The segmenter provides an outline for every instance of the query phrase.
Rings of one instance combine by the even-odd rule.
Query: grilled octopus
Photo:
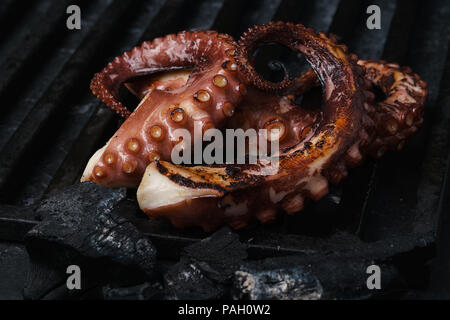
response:
[[[133,59],[128,52],[95,76],[91,86],[93,91],[108,105],[124,116],[128,114],[118,99],[118,87],[123,83],[143,74],[151,75],[125,85],[143,100],[106,146],[98,151],[89,162],[82,179],[109,186],[138,186],[137,195],[140,208],[152,218],[166,217],[177,227],[200,226],[207,231],[211,231],[226,223],[237,229],[243,227],[255,217],[263,223],[274,220],[280,210],[291,214],[301,210],[307,199],[318,200],[328,193],[328,183],[339,183],[347,174],[347,169],[360,164],[366,155],[381,157],[388,149],[399,150],[413,133],[417,131],[423,120],[423,109],[427,94],[426,83],[410,70],[391,63],[360,60],[332,38],[300,25],[279,22],[250,28],[236,44],[229,36],[208,32],[187,33],[155,40],[133,50]],[[261,160],[255,164],[200,165],[196,166],[175,165],[170,160],[169,150],[177,142],[170,140],[171,128],[181,126],[192,130],[196,107],[204,113],[208,123],[217,128],[276,129],[270,138],[279,140],[280,150],[269,162]],[[263,79],[253,68],[251,58],[255,49],[264,42],[276,42],[304,54],[312,69],[293,80],[288,79],[275,83]],[[295,95],[302,94],[315,86],[323,86],[323,105],[321,110],[303,108],[295,103]],[[201,46],[202,41],[221,41],[215,48],[215,59],[200,58],[213,48]],[[155,142],[152,138],[152,127],[159,125],[164,133],[169,133],[167,140]],[[197,52],[186,42],[175,42],[181,36],[182,40],[194,36],[198,38]],[[183,123],[174,122],[172,110],[182,109]],[[138,163],[131,174],[124,169],[124,163],[134,160]],[[198,91],[208,93],[208,104],[198,100]],[[226,79],[222,88],[215,83],[215,75],[221,75]],[[164,41],[166,50],[147,50]],[[171,46],[179,47],[178,55],[166,53]],[[139,151],[130,150],[134,139],[139,142]],[[384,96],[376,99],[374,87],[380,89]],[[162,75],[153,73],[158,71],[171,71]],[[157,66],[155,61],[162,61],[166,64]],[[179,71],[180,66],[189,70]],[[190,54],[191,58],[180,58]],[[108,161],[111,154],[114,161]]]

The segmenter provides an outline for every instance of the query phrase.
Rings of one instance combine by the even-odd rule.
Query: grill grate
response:
[[[448,201],[448,188],[445,184],[445,168],[448,163],[450,105],[450,71],[449,36],[450,4],[444,0],[415,1],[289,0],[270,1],[224,0],[195,1],[171,0],[136,1],[96,0],[82,5],[82,30],[69,32],[65,27],[65,8],[69,2],[42,0],[36,2],[23,14],[15,1],[6,1],[0,5],[0,18],[2,29],[0,48],[1,77],[0,90],[2,116],[0,120],[0,238],[17,241],[33,223],[20,208],[34,205],[49,192],[76,183],[89,158],[117,128],[120,120],[93,97],[88,88],[90,77],[115,56],[144,40],[183,30],[212,29],[237,37],[250,26],[274,20],[291,21],[336,34],[361,58],[383,59],[411,66],[429,85],[429,95],[423,127],[402,152],[389,154],[379,161],[367,161],[362,167],[352,170],[345,182],[331,190],[330,195],[316,204],[312,204],[301,214],[282,218],[274,225],[249,227],[241,236],[252,240],[255,256],[273,252],[295,253],[298,240],[295,235],[328,237],[340,230],[356,235],[366,242],[385,241],[395,235],[400,237],[410,233],[433,236],[437,227],[437,219]],[[162,247],[181,247],[204,236],[196,230],[175,231],[162,222],[151,222],[139,215],[128,213],[137,211],[135,203],[131,203],[127,214]],[[371,3],[382,7],[382,30],[367,30],[365,23],[367,16],[365,10]],[[411,242],[411,248],[418,244]]]

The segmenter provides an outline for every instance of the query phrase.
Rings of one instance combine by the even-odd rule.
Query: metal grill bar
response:
[[[44,95],[33,108],[9,141],[3,150],[0,156],[0,191],[4,197],[6,185],[11,174],[21,158],[37,136],[38,132],[43,129],[46,123],[52,114],[57,108],[64,105],[65,100],[74,90],[74,84],[80,81],[89,81],[90,75],[85,68],[92,59],[94,57],[98,55],[98,48],[109,39],[108,33],[114,31],[114,28],[118,28],[117,21],[123,16],[127,8],[132,4],[122,1],[115,1],[104,14],[105,18],[100,20],[89,35],[55,79],[51,87],[46,91]],[[11,185],[6,186],[9,189]],[[8,183],[12,183],[10,179]]]
[[[16,43],[17,46],[14,54],[10,55],[2,67],[2,77],[0,77],[0,96],[3,100],[5,97],[5,92],[10,90],[19,76],[19,74],[24,72],[28,66],[37,55],[41,54],[45,44],[50,38],[54,38],[53,35],[56,30],[64,30],[61,26],[63,25],[65,9],[68,5],[69,1],[59,1],[54,5],[52,5],[43,19],[46,23],[42,23],[42,21],[32,28],[29,28],[28,33],[20,43]],[[4,27],[1,30],[9,29]],[[5,21],[9,21],[9,19],[5,19]],[[5,107],[3,104],[2,109]]]
[[[18,74],[17,84],[8,85],[8,89],[5,93],[6,98],[3,105],[2,116],[0,119],[0,151],[2,149],[43,94],[48,89],[55,77],[76,50],[87,35],[95,22],[105,8],[105,4],[110,3],[110,0],[97,0],[89,3],[89,6],[83,8],[83,28],[80,30],[68,32],[64,24],[54,32],[53,36],[32,60],[28,67],[22,72]],[[22,39],[16,35],[14,41],[20,43]],[[55,44],[59,50],[54,50]],[[39,15],[37,18],[43,19]]]
[[[16,1],[12,0],[5,0],[0,3],[0,43],[4,43],[6,37],[8,32],[11,32],[11,28],[5,28],[12,23],[10,22],[15,22],[19,18],[20,8],[20,3]]]
[[[239,36],[239,32],[240,22],[246,9],[250,6],[249,1],[245,0],[244,1],[238,0],[225,0],[221,9],[216,17],[214,24],[212,25],[212,29],[224,33],[228,33],[234,37]]]

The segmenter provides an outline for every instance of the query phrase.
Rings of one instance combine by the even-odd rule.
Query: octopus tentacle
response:
[[[366,140],[366,146],[363,151],[375,158],[379,158],[388,150],[401,150],[407,141],[420,127],[423,121],[424,108],[428,93],[427,84],[408,67],[401,67],[395,63],[389,63],[383,60],[379,61],[370,60],[358,60],[358,65],[363,67],[366,84],[367,105],[365,106],[367,113],[374,122],[374,129],[371,137],[367,137],[370,142]],[[291,94],[300,94],[320,84],[317,77],[310,69],[295,80],[297,85],[290,89]]]
[[[274,33],[281,31],[270,28],[267,28],[265,24],[261,26],[255,26],[246,31],[241,37],[239,41],[239,45],[236,51],[235,58],[243,77],[247,83],[251,84],[255,87],[264,91],[280,91],[290,86],[292,82],[286,73],[283,80],[279,82],[273,82],[263,79],[259,73],[253,68],[253,59],[252,55],[261,43],[270,42],[270,39],[274,38]],[[280,39],[276,39],[282,44],[286,44],[287,37],[280,34]]]
[[[185,69],[191,67],[195,67],[198,72],[207,66],[214,64],[224,46],[226,46],[230,53],[234,51],[235,44],[232,38],[227,35],[219,34],[214,31],[206,31],[188,32],[184,31],[177,34],[172,34],[149,41],[143,42],[141,46],[135,47],[121,56],[116,58],[111,62],[100,72],[94,75],[90,86],[93,93],[109,107],[118,113],[122,117],[126,118],[132,113],[119,101],[119,89],[122,84],[136,77],[166,71]],[[210,40],[218,46],[208,45],[206,42]]]
[[[277,41],[304,54],[324,86],[324,104],[323,113],[305,138],[288,148],[281,150],[277,168],[261,163],[254,165],[211,167],[206,166],[188,167],[178,166],[162,161],[149,165],[138,190],[138,199],[141,209],[151,217],[166,216],[177,226],[200,225],[209,231],[222,223],[228,223],[237,228],[246,225],[252,216],[256,216],[260,221],[267,222],[275,217],[277,210],[281,207],[290,212],[300,208],[306,196],[317,200],[327,193],[328,187],[327,179],[323,174],[330,165],[339,161],[351,147],[358,146],[360,139],[359,132],[364,125],[365,109],[364,83],[361,68],[357,67],[354,57],[350,57],[337,45],[323,35],[318,35],[301,25],[295,25],[288,23],[273,23],[251,29],[245,35],[252,34],[252,41],[258,43],[262,41]],[[172,195],[167,198],[159,196],[156,202],[154,189],[155,183],[169,190],[180,190],[180,193],[168,192]],[[266,84],[260,79],[253,83],[256,87],[265,90],[282,90],[284,86],[276,87]],[[197,199],[210,196],[210,199],[203,201]],[[237,61],[246,61],[237,56]]]
[[[366,71],[365,77],[370,81],[372,86],[380,88],[385,97],[374,103],[374,112],[373,117],[376,124],[376,136],[368,147],[367,152],[371,155],[377,158],[381,157],[387,150],[401,150],[407,139],[417,131],[423,121],[424,107],[428,92],[426,83],[408,67],[401,67],[397,64],[383,61],[376,62],[371,60],[361,60],[357,63],[364,67]]]
[[[233,57],[236,44],[231,37],[211,31],[198,31],[196,32],[184,32],[147,42],[117,58],[102,71],[94,77],[92,86],[94,93],[98,94],[103,101],[123,115],[127,114],[118,100],[118,85],[140,75],[145,75],[164,70],[172,70],[182,68],[193,69],[186,81],[177,81],[185,75],[180,74],[164,79],[160,79],[161,85],[149,90],[145,97],[105,146],[96,152],[89,162],[82,177],[82,181],[90,180],[100,184],[112,187],[120,186],[137,187],[147,165],[156,159],[170,160],[172,149],[180,142],[188,144],[188,141],[181,141],[175,129],[187,129],[193,138],[196,125],[202,130],[220,126],[230,114],[231,106],[236,106],[242,98],[244,87],[240,80]]]

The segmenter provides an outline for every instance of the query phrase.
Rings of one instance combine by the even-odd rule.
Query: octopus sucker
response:
[[[101,72],[94,76],[91,85],[92,91],[106,104],[127,119],[107,144],[93,155],[81,179],[112,187],[137,187],[137,199],[140,207],[151,219],[168,218],[176,228],[198,226],[209,232],[225,224],[237,229],[244,227],[253,220],[268,224],[282,212],[293,214],[302,210],[310,200],[318,201],[328,193],[330,184],[340,183],[347,175],[348,169],[361,164],[367,155],[378,158],[390,150],[401,150],[407,141],[419,128],[423,121],[424,105],[428,94],[426,83],[409,68],[385,61],[361,60],[343,44],[338,43],[336,36],[319,33],[302,25],[282,22],[250,27],[236,43],[231,36],[210,31],[183,32],[146,42],[114,60]],[[171,149],[183,142],[182,153],[187,146],[182,138],[174,136],[174,129],[185,128],[191,133],[197,121],[203,133],[211,129],[241,129],[266,130],[265,140],[279,142],[279,150],[267,150],[274,156],[271,161],[259,159],[255,164],[213,164],[187,165],[171,163]],[[263,43],[276,42],[304,55],[312,68],[295,78],[274,82],[266,81],[252,66],[253,52]],[[311,109],[296,103],[296,98],[319,86],[323,89],[321,108]],[[118,88],[122,83],[142,101],[132,114],[119,101]]]

